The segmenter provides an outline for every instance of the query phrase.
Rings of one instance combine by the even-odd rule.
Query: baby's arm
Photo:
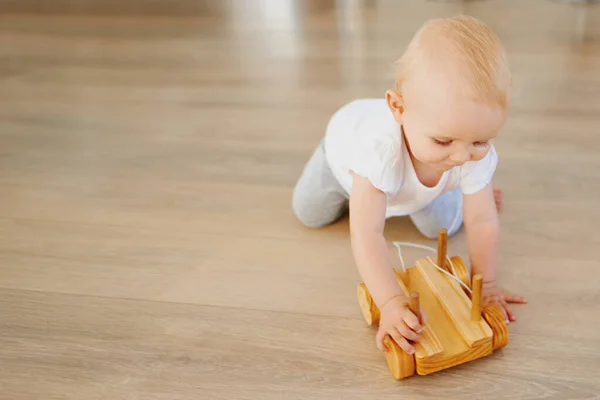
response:
[[[523,298],[506,294],[496,286],[496,274],[500,227],[498,214],[492,185],[490,184],[479,192],[464,196],[463,208],[463,214],[467,245],[473,274],[481,274],[483,278],[483,291],[484,301],[491,301],[498,302],[504,309],[507,319],[514,321],[515,317],[506,303],[525,303]]]
[[[370,292],[376,304],[380,307],[387,301],[396,296],[403,295],[403,291],[397,283],[391,264],[388,248],[383,233],[385,223],[386,201],[386,195],[371,184],[367,179],[354,174],[352,192],[350,198],[350,229],[352,248],[359,272]]]
[[[472,274],[481,274],[483,278],[483,283],[494,282],[496,278],[496,270],[499,236],[499,219],[494,197],[492,185],[488,185],[483,189],[476,193],[464,196],[463,207],[463,215],[466,234],[466,238],[471,264]]]
[[[356,263],[360,274],[381,312],[380,327],[376,339],[379,350],[384,350],[383,339],[388,333],[400,346],[411,355],[415,350],[406,339],[417,341],[420,337],[414,332],[419,332],[421,328],[418,319],[409,309],[406,297],[396,280],[391,261],[387,244],[383,234],[385,222],[386,202],[386,195],[372,185],[368,179],[354,174],[352,192],[350,198],[350,229],[352,248]]]

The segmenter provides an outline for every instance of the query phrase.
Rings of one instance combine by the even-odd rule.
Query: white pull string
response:
[[[432,247],[408,242],[400,242],[394,241],[393,244],[397,249],[403,271],[406,272],[405,264],[403,258],[401,250],[401,246],[417,248],[428,250],[434,253],[438,251]],[[454,265],[451,259],[446,254],[446,259],[448,260],[452,270],[452,275],[447,271],[439,266],[428,256],[426,257],[438,270],[454,279],[470,293],[472,293],[472,291],[463,281],[458,278]]]

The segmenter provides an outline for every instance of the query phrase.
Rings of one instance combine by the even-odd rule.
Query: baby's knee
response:
[[[298,209],[294,207],[294,213],[298,221],[307,228],[316,229],[320,228],[324,226],[325,225],[320,222],[311,217],[310,213],[309,213],[302,209]]]
[[[462,227],[463,223],[462,222],[462,218],[461,218],[455,222],[451,227],[447,229],[447,236],[450,237],[454,236]]]
[[[314,217],[311,212],[301,208],[294,208],[294,213],[298,221],[303,225],[308,228],[315,229],[321,228],[327,225],[330,222],[324,221]]]
[[[422,226],[415,224],[416,227],[419,232],[424,236],[429,239],[437,239],[439,230],[438,231],[435,227],[427,226]]]
[[[430,239],[437,239],[440,229],[446,229],[448,237],[455,235],[462,228],[463,222],[462,210],[460,205],[449,207],[441,207],[444,205],[439,203],[432,207],[427,207],[427,208],[414,213],[410,216],[412,221],[421,234]]]
[[[295,190],[292,202],[293,211],[297,219],[305,226],[309,228],[321,228],[331,224],[337,221],[346,213],[348,201],[340,194],[333,192],[326,193],[319,196],[315,196],[311,193],[304,190]]]
[[[320,228],[324,226],[325,224],[317,218],[316,213],[317,209],[313,206],[312,208],[307,202],[305,197],[300,195],[295,189],[292,201],[292,208],[295,215],[297,219],[300,223],[306,227],[314,229]]]

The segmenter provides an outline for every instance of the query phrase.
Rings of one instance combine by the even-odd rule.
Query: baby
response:
[[[348,211],[353,255],[360,274],[381,312],[380,324],[376,339],[379,350],[386,350],[382,340],[388,334],[409,354],[415,353],[411,342],[420,340],[421,324],[408,307],[408,302],[396,281],[383,232],[386,219],[393,216],[409,216],[420,233],[435,239],[440,228],[445,228],[451,236],[464,225],[472,272],[483,275],[483,302],[498,302],[511,322],[516,319],[506,303],[525,303],[524,299],[506,293],[495,284],[499,235],[499,210],[502,196],[490,185],[499,159],[492,143],[505,122],[511,78],[504,46],[491,29],[479,20],[466,16],[429,20],[415,35],[397,64],[395,88],[387,91],[384,99],[364,99],[351,102],[337,111],[328,124],[325,136],[306,165],[294,189],[293,208],[298,219],[306,226],[316,228],[331,224]]]

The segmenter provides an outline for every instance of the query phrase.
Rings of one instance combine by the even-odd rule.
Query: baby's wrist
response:
[[[472,276],[475,276],[476,274],[481,275],[482,279],[482,282],[483,286],[488,285],[494,284],[496,280],[495,272],[491,269],[490,268],[486,269],[484,269],[474,268],[473,271]]]
[[[408,300],[404,294],[397,294],[392,296],[383,302],[379,308],[381,310],[382,310],[387,306],[392,303],[399,301],[408,305]]]
[[[496,282],[495,279],[492,279],[488,280],[483,280],[482,283],[482,287],[485,288],[489,288],[494,287],[496,286]]]

